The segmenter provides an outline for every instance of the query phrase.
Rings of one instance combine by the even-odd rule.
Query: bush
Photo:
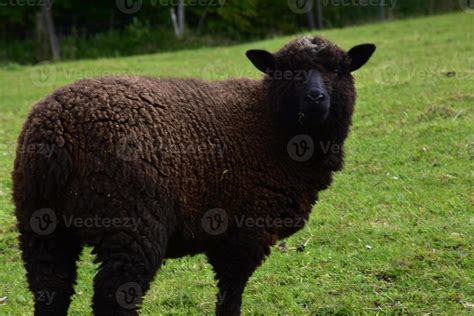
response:
[[[186,7],[187,34],[183,39],[177,40],[174,34],[169,11],[173,2],[167,5],[157,5],[157,1],[144,1],[141,10],[134,15],[126,14],[105,3],[90,4],[77,0],[54,1],[53,11],[57,32],[60,38],[61,59],[75,59],[133,55],[197,47],[222,43],[233,43],[298,32],[307,27],[307,14],[298,14],[289,9],[288,1],[260,0],[207,0],[208,6],[200,0],[200,5],[190,5]],[[0,44],[3,48],[0,52],[0,62],[35,63],[45,58],[38,48],[34,31],[35,17],[39,8],[26,7],[7,7],[0,10]],[[323,1],[323,24],[325,28],[339,27],[375,21],[379,19],[380,6],[356,5],[333,5],[333,1]],[[397,0],[395,8],[390,8],[391,0],[378,0],[386,2],[386,18],[399,18],[443,12],[459,9],[458,0]]]

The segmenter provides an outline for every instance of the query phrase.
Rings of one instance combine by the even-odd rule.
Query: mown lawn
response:
[[[336,178],[332,187],[321,195],[321,201],[315,208],[308,226],[288,240],[286,252],[275,247],[264,265],[254,274],[245,292],[243,310],[245,314],[327,314],[396,313],[448,315],[474,313],[474,162],[474,32],[474,14],[460,13],[448,15],[327,31],[321,33],[346,49],[361,42],[375,42],[379,48],[368,65],[356,74],[359,97],[352,132],[348,141],[346,167]],[[202,49],[155,55],[73,62],[27,67],[5,64],[0,70],[0,315],[32,315],[32,297],[28,290],[17,244],[11,192],[11,172],[17,135],[32,104],[56,88],[83,77],[123,74],[189,77],[215,79],[237,76],[260,76],[246,60],[244,53],[249,48],[277,49],[293,37],[283,37],[262,42],[218,49]],[[168,261],[156,278],[145,300],[142,314],[209,314],[214,312],[216,287],[210,267],[203,256]],[[78,282],[70,315],[90,314],[94,268],[90,251],[86,249],[82,257]],[[296,249],[307,242],[303,252]]]

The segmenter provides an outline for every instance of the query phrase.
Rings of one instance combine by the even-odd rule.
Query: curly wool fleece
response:
[[[217,314],[239,314],[241,296],[248,278],[270,252],[270,248],[277,240],[293,234],[304,226],[321,190],[330,186],[333,172],[342,169],[343,145],[351,120],[355,97],[353,80],[350,74],[331,86],[333,109],[325,125],[308,130],[298,124],[295,117],[278,117],[289,90],[288,82],[267,77],[262,80],[236,79],[214,82],[191,80],[125,77],[112,77],[82,80],[55,91],[32,108],[18,141],[19,147],[42,144],[54,147],[52,152],[31,151],[17,152],[13,173],[14,195],[21,247],[30,289],[34,293],[36,314],[65,313],[69,305],[76,277],[76,261],[84,245],[92,246],[100,267],[94,281],[93,309],[96,315],[130,315],[136,313],[141,299],[164,259],[200,253],[206,254],[216,274],[220,291]],[[291,43],[275,54],[278,69],[308,69],[314,66],[349,67],[346,52],[322,38],[305,38]],[[289,141],[300,134],[307,135],[315,145],[313,156],[305,161],[296,161],[287,153]],[[139,225],[73,225],[67,225],[63,219],[72,217],[81,219],[96,218],[105,219],[130,218]],[[44,235],[31,223],[53,217],[56,221],[54,230]],[[121,294],[124,286],[131,286],[138,295],[131,303]],[[52,304],[47,304],[38,297],[44,292],[55,293]],[[318,144],[338,145],[340,150],[328,151]],[[39,209],[43,217],[35,218]]]

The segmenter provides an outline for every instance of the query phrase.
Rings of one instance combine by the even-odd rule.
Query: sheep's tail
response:
[[[28,214],[42,208],[53,208],[56,201],[63,195],[72,170],[71,156],[64,146],[64,139],[58,135],[57,126],[49,121],[38,115],[37,111],[33,110],[24,126],[18,141],[16,152],[16,157],[12,174],[13,186],[13,199],[15,203],[17,215],[24,215],[28,216]]]

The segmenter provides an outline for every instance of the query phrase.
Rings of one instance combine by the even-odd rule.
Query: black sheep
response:
[[[214,269],[219,288],[217,315],[239,315],[241,307],[241,297],[248,279],[268,254],[277,240],[291,235],[303,227],[320,192],[329,186],[334,172],[343,166],[343,143],[348,134],[355,100],[355,88],[351,73],[365,64],[376,48],[370,44],[356,46],[347,53],[325,39],[305,37],[292,42],[274,54],[260,50],[247,51],[247,56],[265,75],[263,80],[236,79],[214,82],[173,79],[114,77],[82,80],[54,92],[34,106],[19,137],[19,147],[35,150],[18,150],[13,171],[14,194],[22,254],[30,289],[35,297],[36,315],[66,314],[76,277],[76,262],[84,244],[92,246],[100,267],[94,281],[93,311],[97,315],[136,315],[139,304],[164,259],[205,252]]]

